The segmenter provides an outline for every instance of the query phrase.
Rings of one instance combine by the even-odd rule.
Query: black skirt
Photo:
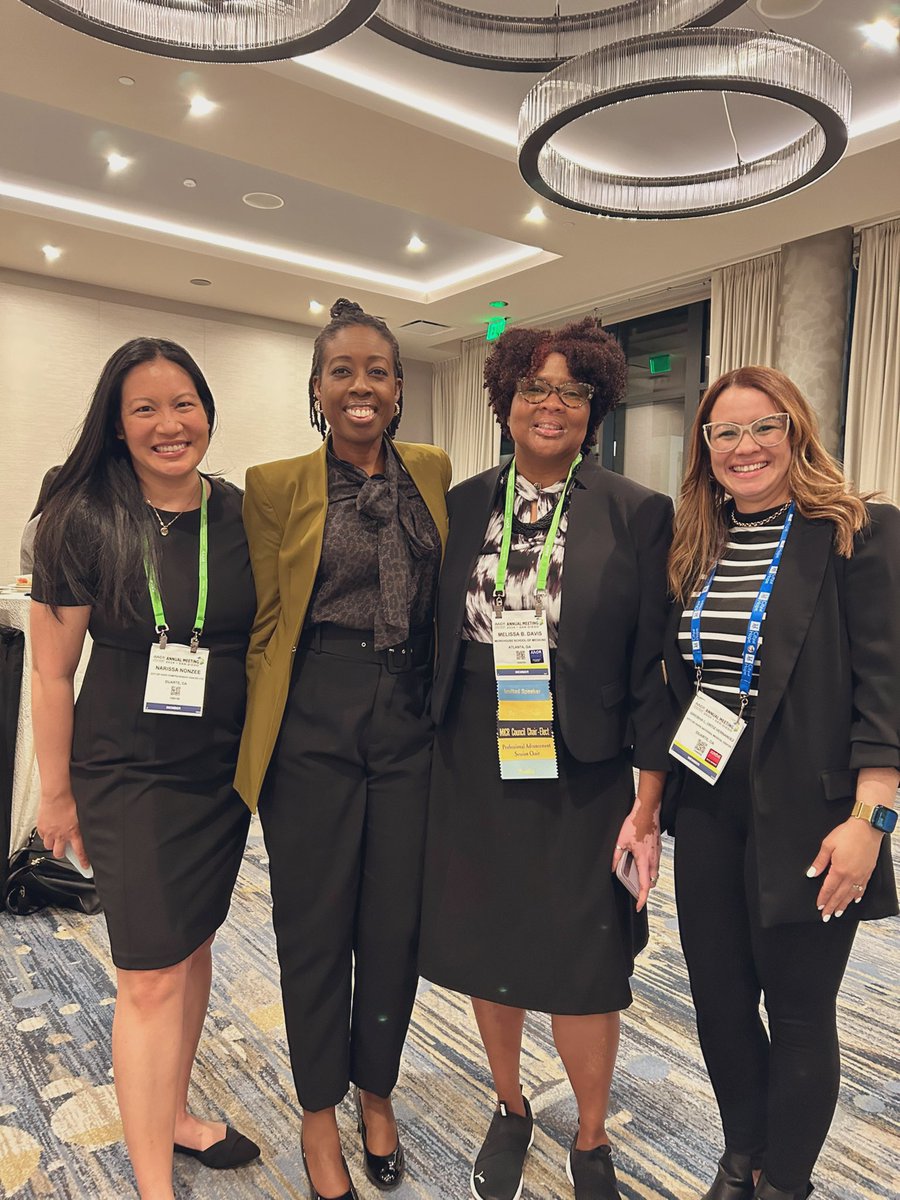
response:
[[[454,689],[444,722],[436,733],[431,786],[419,972],[431,981],[464,994],[535,1011],[579,1015],[617,1011],[630,1005],[634,956],[647,942],[646,912],[636,914],[634,901],[610,871],[616,838],[633,801],[633,776],[626,754],[598,763],[579,763],[568,751],[555,724],[559,779],[501,781],[496,734],[496,688],[491,645],[465,642],[462,646]]]

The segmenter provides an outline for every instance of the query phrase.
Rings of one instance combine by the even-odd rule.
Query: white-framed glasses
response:
[[[711,451],[715,453],[724,453],[737,447],[746,431],[760,447],[773,447],[782,443],[788,435],[790,427],[790,415],[786,412],[779,412],[762,417],[748,424],[742,424],[731,422],[714,422],[703,424],[702,429],[704,438]]]
[[[555,392],[565,407],[578,409],[589,402],[593,395],[594,389],[590,384],[573,381],[569,381],[558,386],[551,385],[543,378],[524,378],[517,383],[517,391],[530,405],[538,405]]]

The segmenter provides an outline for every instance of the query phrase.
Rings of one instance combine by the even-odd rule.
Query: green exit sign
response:
[[[649,356],[649,367],[651,375],[659,375],[669,373],[671,369],[671,356],[668,352]]]
[[[507,318],[503,317],[491,319],[488,323],[485,336],[487,341],[497,340],[505,331],[507,323]]]

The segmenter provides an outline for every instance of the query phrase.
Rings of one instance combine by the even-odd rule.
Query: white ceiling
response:
[[[858,25],[892,14],[891,0],[825,0],[804,17],[773,21],[748,3],[724,23],[785,33],[815,43],[841,61],[854,85],[850,151],[832,173],[803,192],[753,210],[718,217],[653,223],[601,220],[542,203],[548,219],[538,226],[523,219],[538,199],[520,179],[514,157],[518,104],[538,76],[456,67],[401,48],[365,29],[307,60],[262,66],[213,66],[163,59],[115,47],[65,28],[14,0],[0,2],[0,267],[311,325],[308,302],[349,294],[397,327],[422,318],[447,327],[436,335],[401,337],[405,354],[438,360],[454,350],[458,339],[483,329],[492,299],[506,299],[511,319],[528,320],[594,306],[605,307],[707,275],[715,267],[836,226],[885,219],[900,212],[900,54],[866,47]],[[571,154],[624,171],[683,172],[727,165],[735,156],[721,95],[694,95],[624,105],[576,124],[561,143]],[[753,157],[806,127],[791,109],[759,98],[730,96],[729,108],[742,158]],[[241,197],[257,191],[276,193],[286,203],[272,212],[246,207]],[[208,118],[189,117],[188,100],[199,91],[219,105]],[[553,11],[553,4],[508,2],[505,11],[531,15]],[[105,162],[110,150],[133,159],[128,169],[113,175]],[[40,247],[49,242],[64,250],[56,264],[46,265]],[[414,233],[427,244],[419,255],[405,248]],[[589,7],[578,0],[561,6],[565,13]],[[198,276],[211,282],[201,290],[189,282]],[[786,0],[759,0],[772,11]]]

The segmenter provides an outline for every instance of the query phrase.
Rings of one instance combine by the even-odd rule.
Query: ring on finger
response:
[[[860,894],[864,892],[866,886],[858,883],[851,885],[851,890]]]

